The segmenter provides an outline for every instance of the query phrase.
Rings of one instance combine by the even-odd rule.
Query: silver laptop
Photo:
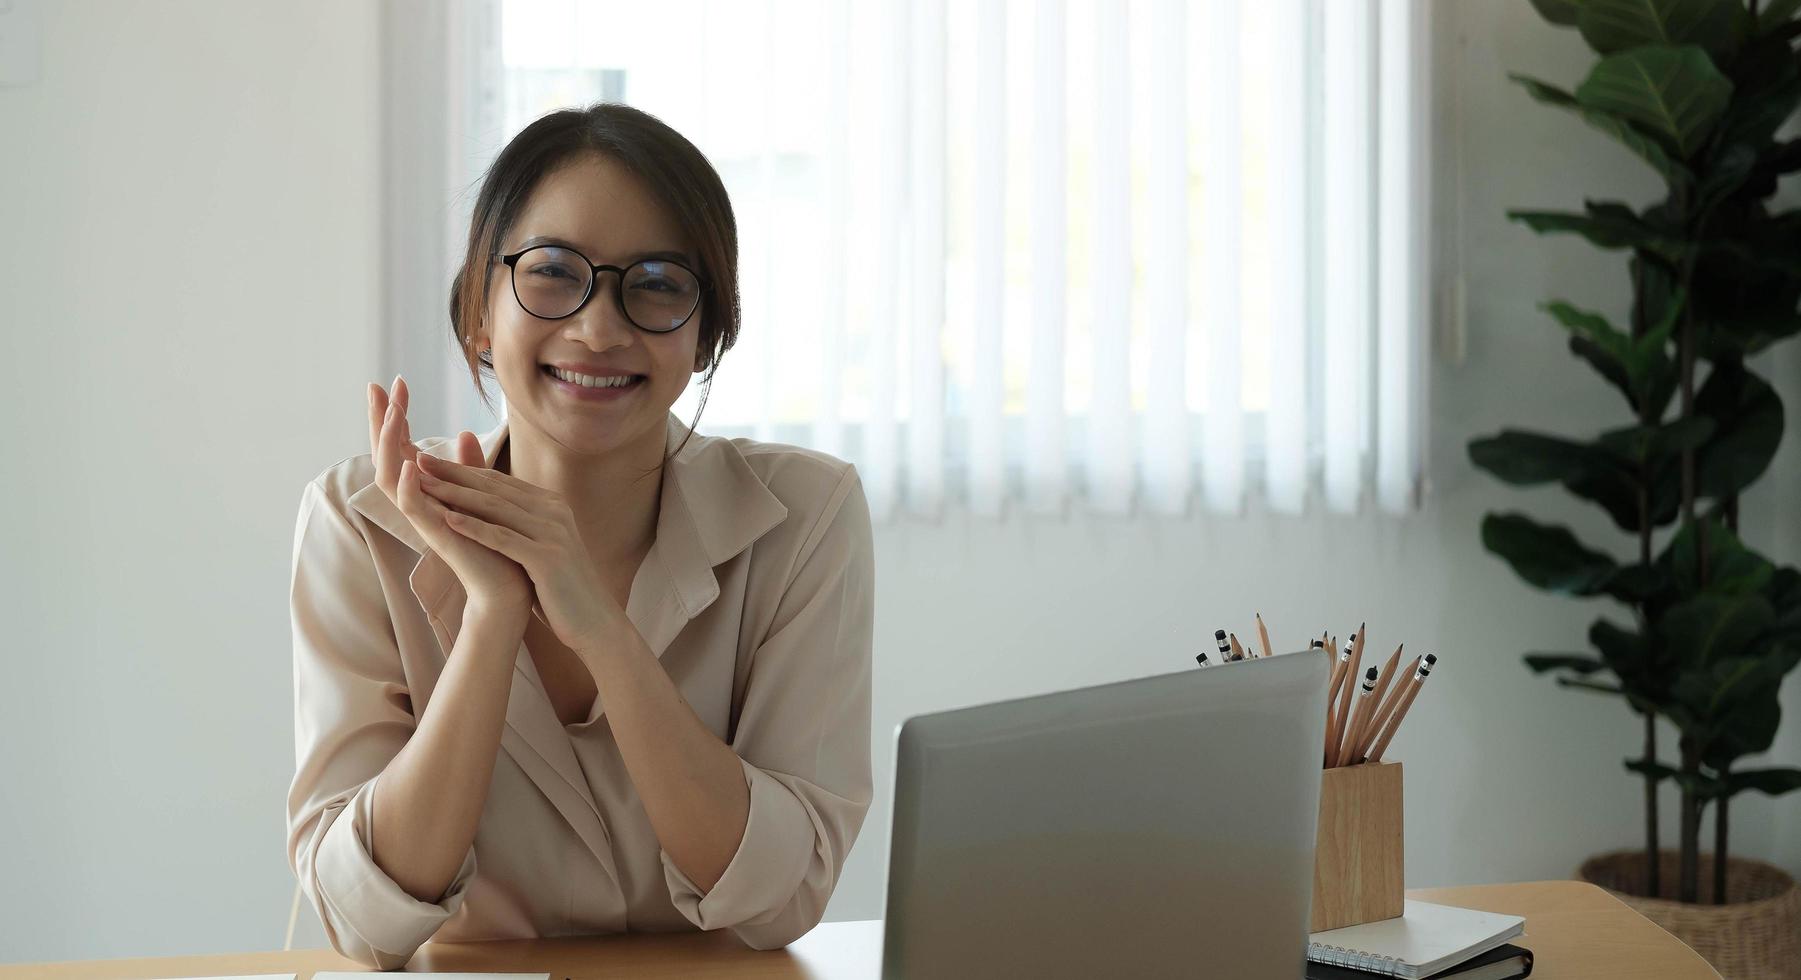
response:
[[[1330,660],[1324,650],[1312,650],[911,717],[899,727],[884,933],[883,980],[932,980],[961,977],[1098,978],[1205,977],[1294,980],[1304,974]]]

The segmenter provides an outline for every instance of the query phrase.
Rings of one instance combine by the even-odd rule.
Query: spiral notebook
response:
[[[1441,905],[1408,899],[1404,903],[1404,913],[1401,917],[1312,934],[1307,958],[1315,962],[1358,969],[1382,976],[1419,980],[1487,952],[1523,934],[1525,920],[1521,917]]]

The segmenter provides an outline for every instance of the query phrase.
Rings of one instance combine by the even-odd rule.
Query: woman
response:
[[[512,139],[485,176],[451,301],[452,330],[479,391],[487,368],[506,394],[507,418],[489,434],[410,440],[405,382],[370,387],[371,452],[333,464],[306,487],[298,516],[291,596],[295,655],[297,771],[287,805],[289,859],[337,951],[382,970],[402,966],[422,942],[726,928],[757,949],[780,948],[817,924],[872,799],[869,744],[873,558],[868,508],[854,467],[829,455],[790,446],[696,435],[669,411],[694,372],[710,377],[739,329],[735,225],[723,184],[696,147],[654,117],[621,105],[550,113]]]

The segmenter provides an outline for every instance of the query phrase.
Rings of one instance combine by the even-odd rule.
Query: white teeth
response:
[[[578,374],[551,367],[550,372],[560,379],[572,383],[579,384],[585,387],[622,387],[634,381],[634,376],[614,376],[600,377]]]

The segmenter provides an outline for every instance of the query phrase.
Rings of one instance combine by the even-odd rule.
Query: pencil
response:
[[[1325,767],[1330,768],[1336,764],[1336,748],[1338,744],[1339,725],[1337,707],[1337,701],[1347,673],[1350,649],[1347,644],[1343,652],[1337,654],[1333,667],[1333,679],[1326,710],[1326,724]],[[1328,652],[1336,652],[1337,637],[1329,637],[1327,646]]]
[[[1383,667],[1380,680],[1373,694],[1373,705],[1365,725],[1357,733],[1350,746],[1350,762],[1354,764],[1363,756],[1374,736],[1374,719],[1381,707],[1385,697],[1396,676],[1395,672],[1402,655],[1403,645],[1399,646]]]
[[[1337,714],[1337,724],[1335,730],[1337,740],[1333,750],[1334,766],[1345,764],[1342,741],[1348,724],[1356,687],[1356,679],[1361,675],[1361,645],[1356,638],[1364,632],[1362,626],[1347,644],[1351,652],[1343,691]]]
[[[1427,654],[1411,682],[1405,699],[1401,704],[1390,721],[1387,729],[1374,746],[1369,757],[1370,764],[1380,763],[1383,754],[1431,671],[1437,659],[1435,655]]]
[[[1335,641],[1330,638],[1326,632],[1322,632],[1320,645],[1324,646],[1332,660],[1332,669],[1328,703],[1328,716],[1330,716],[1342,681],[1344,670],[1343,662],[1338,658]]]
[[[1401,672],[1394,675],[1395,683],[1388,689],[1386,698],[1381,701],[1358,752],[1359,757],[1366,757],[1372,744],[1385,728],[1404,697],[1406,688],[1410,686],[1422,659],[1417,657]]]
[[[1340,747],[1339,762],[1340,766],[1352,764],[1351,753],[1355,738],[1367,721],[1374,702],[1372,696],[1378,675],[1378,669],[1372,664],[1367,670],[1359,687],[1356,709],[1353,713],[1348,730]]]
[[[1260,613],[1256,613],[1256,623],[1259,635],[1262,656],[1269,657],[1273,655],[1269,636],[1265,625],[1261,617]]]
[[[1237,661],[1245,659],[1245,651],[1234,633],[1229,633],[1228,635],[1230,646],[1232,650],[1232,660]]]

